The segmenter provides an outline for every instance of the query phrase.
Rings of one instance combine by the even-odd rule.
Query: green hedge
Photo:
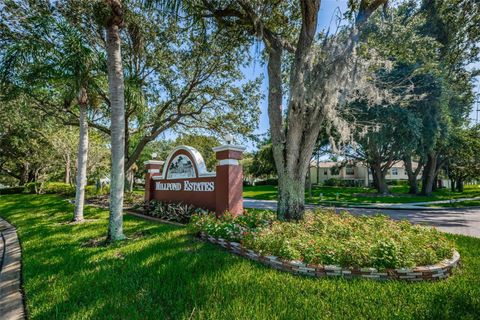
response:
[[[24,189],[24,187],[7,187],[9,188],[4,188],[0,189],[0,194],[18,194],[23,193]]]

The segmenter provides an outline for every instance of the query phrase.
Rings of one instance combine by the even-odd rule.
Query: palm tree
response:
[[[0,70],[2,74],[2,82],[24,92],[28,96],[48,115],[60,118],[65,121],[65,110],[69,114],[75,114],[71,106],[76,102],[79,110],[78,119],[79,131],[78,158],[75,205],[73,221],[81,222],[85,219],[83,213],[87,172],[88,146],[88,110],[90,106],[90,96],[99,88],[97,68],[101,65],[100,58],[85,40],[80,29],[70,23],[61,16],[43,12],[23,12],[28,19],[18,19],[26,25],[16,25],[15,29],[3,24],[4,41],[0,47]],[[17,9],[16,14],[21,14]]]
[[[124,182],[125,176],[124,169],[125,157],[124,159],[125,141],[125,114],[124,81],[121,50],[121,45],[120,30],[123,25],[123,9],[121,0],[105,0],[111,11],[107,24],[107,42],[106,46],[109,89],[109,94],[111,118],[111,159],[112,165],[111,174],[110,197],[110,209],[108,233],[107,240],[112,242],[125,239],[123,232],[123,210]]]

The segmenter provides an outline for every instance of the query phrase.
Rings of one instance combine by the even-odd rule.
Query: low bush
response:
[[[183,203],[165,202],[158,201],[152,200],[153,201],[145,202],[139,206],[134,206],[137,208],[143,206],[144,214],[165,220],[177,222],[182,223],[188,223],[193,215],[195,214],[200,216],[209,213],[205,209],[196,208],[192,205],[187,204]]]
[[[17,186],[19,187],[14,187],[0,188],[0,194],[19,194],[24,192],[24,187],[22,186]]]
[[[271,179],[267,179],[259,181],[255,181],[254,184],[256,186],[270,185],[277,186],[278,184],[278,179],[276,178],[269,178]]]
[[[270,225],[275,216],[273,212],[269,211],[251,210],[253,211],[245,211],[245,214],[235,217],[227,212],[219,219],[215,214],[211,213],[200,215],[194,215],[191,219],[189,226],[192,231],[196,233],[203,232],[217,238],[221,238],[233,241],[239,241],[243,239],[245,235],[252,232],[256,232]]]
[[[338,265],[342,267],[374,267],[380,269],[410,267],[434,264],[446,258],[451,258],[453,246],[442,233],[435,229],[412,224],[407,221],[395,221],[385,216],[354,216],[347,213],[337,214],[332,211],[307,212],[304,220],[297,222],[286,222],[274,220],[272,214],[267,214],[263,212],[247,211],[245,215],[233,218],[230,214],[218,219],[211,215],[196,216],[192,218],[191,227],[196,232],[202,231],[212,236],[240,242],[247,248],[254,250],[264,255],[274,255],[289,260],[300,260],[307,263],[325,265]]]
[[[56,194],[66,196],[75,196],[75,186],[67,183],[57,182],[48,182],[43,185],[43,193],[48,194]]]
[[[347,180],[336,178],[330,178],[326,180],[325,180],[323,184],[325,186],[347,187],[360,187],[364,186],[364,181],[358,180]]]

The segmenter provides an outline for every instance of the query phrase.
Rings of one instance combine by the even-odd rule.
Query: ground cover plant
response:
[[[405,203],[424,202],[464,198],[480,197],[480,186],[476,185],[471,185],[465,186],[464,192],[452,192],[448,189],[439,189],[433,193],[430,197],[408,194],[408,187],[404,185],[390,186],[391,195],[378,195],[376,190],[372,188],[356,187],[342,187],[320,186],[312,188],[312,195],[310,198],[306,190],[306,203],[330,205],[366,204],[373,203]],[[246,186],[243,193],[244,197],[262,200],[277,200],[278,187],[271,185],[265,185],[263,186]]]
[[[276,221],[270,214],[256,211],[246,211],[244,215],[235,218],[229,215],[225,215],[219,219],[213,214],[194,216],[190,225],[194,232],[203,232],[214,237],[241,242],[246,249],[251,249],[264,255],[274,255],[286,260],[299,260],[310,264],[331,265],[338,265],[342,267],[374,267],[380,269],[413,267],[418,266],[431,265],[452,257],[454,246],[441,232],[435,229],[418,225],[414,225],[407,221],[396,221],[382,215],[374,216],[354,216],[345,212],[341,214],[328,210],[307,211],[304,221],[294,222]]]
[[[198,240],[189,233],[187,228],[157,223],[126,215],[124,229],[129,239],[110,246],[95,245],[95,240],[104,239],[108,218],[107,210],[86,206],[85,217],[89,222],[81,224],[69,224],[73,206],[57,195],[0,195],[0,216],[8,220],[17,227],[22,247],[23,261],[22,271],[25,296],[30,319],[261,319],[479,319],[480,312],[480,239],[462,236],[447,235],[462,256],[462,265],[449,280],[433,283],[377,282],[364,279],[315,279],[283,273],[227,252],[215,245]]]
[[[138,210],[142,214],[168,221],[171,221],[180,223],[185,224],[189,222],[192,215],[197,214],[204,214],[208,212],[202,208],[197,208],[190,204],[169,202],[165,202],[154,200],[149,201],[144,201],[143,203],[137,204],[132,208]]]

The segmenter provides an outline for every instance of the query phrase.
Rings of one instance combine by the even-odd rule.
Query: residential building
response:
[[[310,168],[311,179],[313,184],[321,184],[331,178],[349,181],[353,181],[355,184],[360,185],[369,186],[373,179],[371,174],[364,163],[358,162],[319,162],[317,167],[317,161],[311,161]],[[407,173],[403,161],[398,161],[389,169],[385,180],[408,180]],[[417,163],[413,161],[413,169],[417,168]]]

